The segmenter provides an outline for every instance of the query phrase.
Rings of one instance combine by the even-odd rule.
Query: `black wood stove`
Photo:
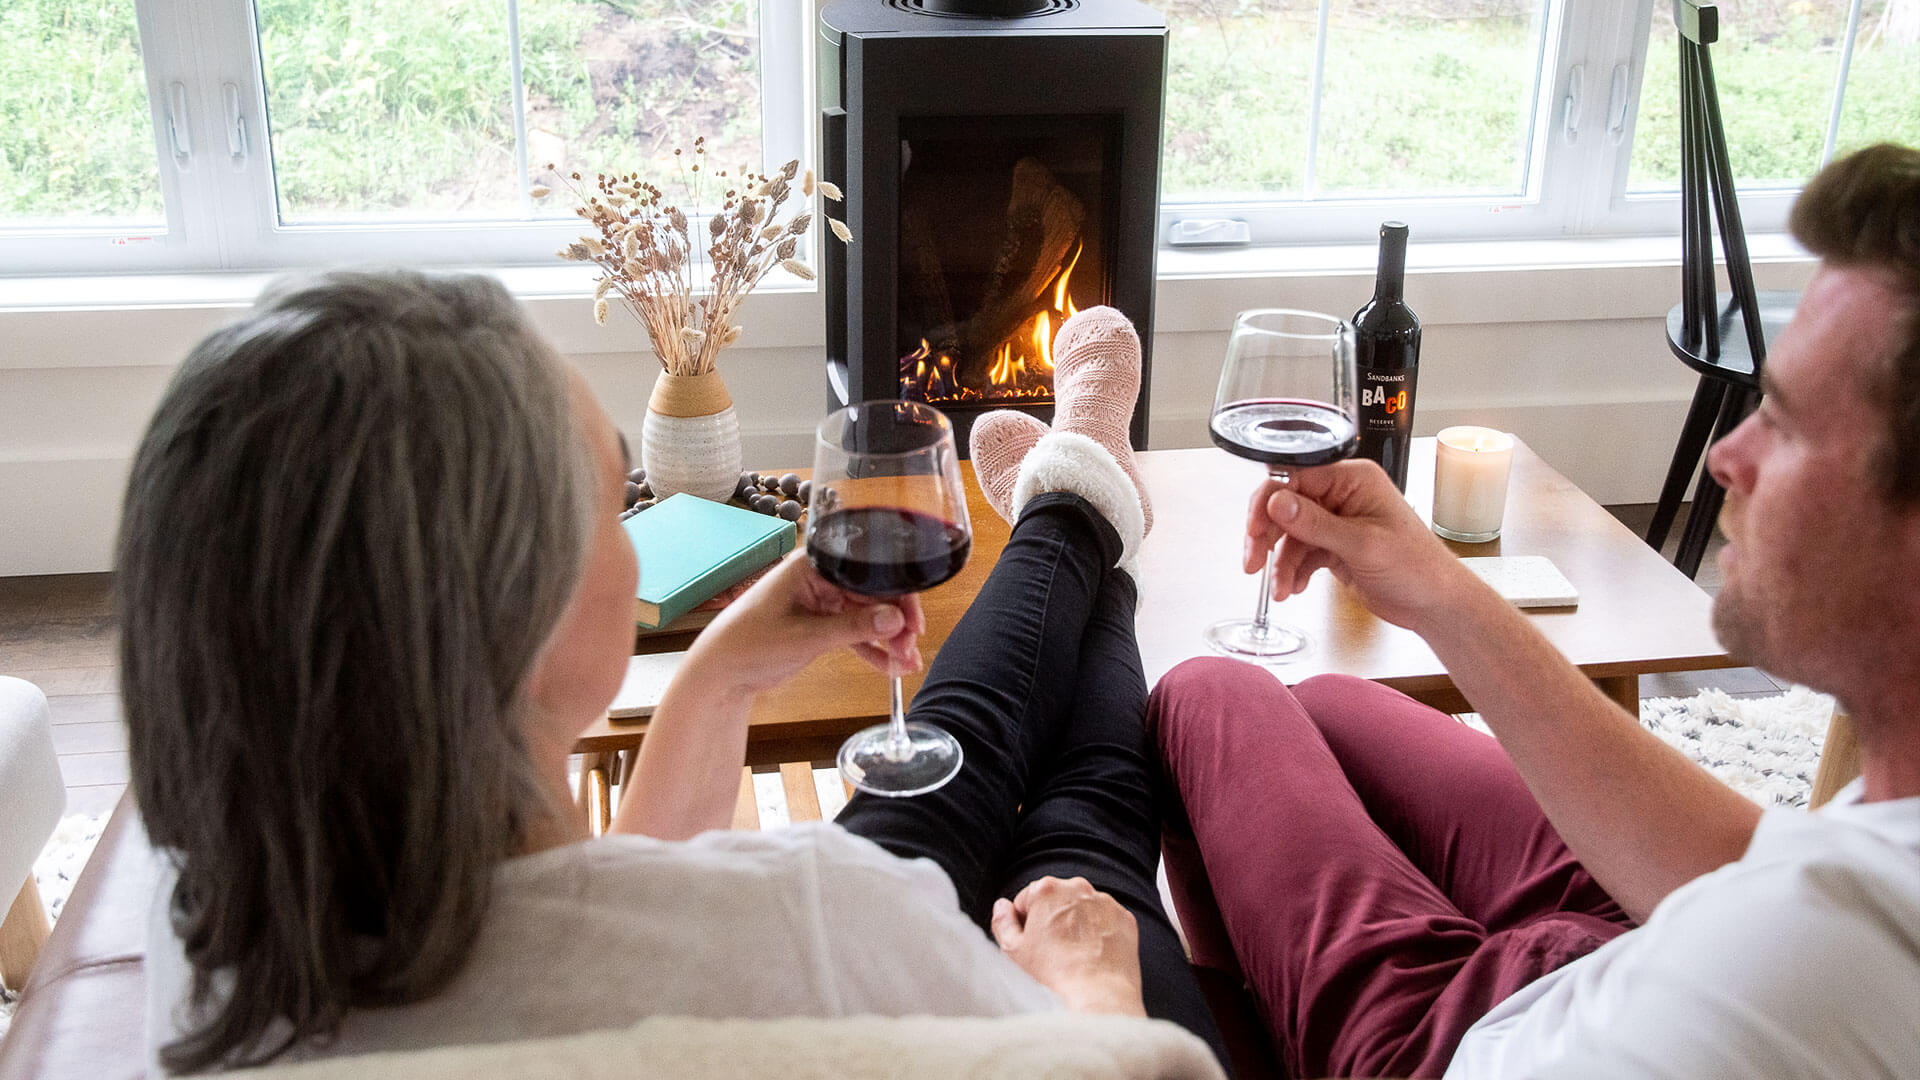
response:
[[[990,408],[1019,407],[1050,419],[1053,403],[1051,341],[1061,322],[1079,308],[1107,303],[1127,315],[1150,348],[1161,132],[1167,41],[1164,18],[1135,0],[836,0],[820,11],[818,66],[822,115],[821,176],[842,188],[853,244],[824,243],[822,263],[831,408],[856,400],[903,398],[930,402],[953,417],[962,448],[973,417]],[[1145,446],[1147,379],[1130,432],[1136,448]]]

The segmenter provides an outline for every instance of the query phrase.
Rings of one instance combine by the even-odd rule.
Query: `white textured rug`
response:
[[[1641,704],[1642,724],[1704,766],[1720,780],[1765,806],[1806,807],[1835,702],[1832,697],[1796,686],[1782,695],[1759,698],[1734,698],[1718,690],[1706,690],[1691,698],[1645,699]]]
[[[50,919],[56,920],[103,830],[108,818],[108,814],[74,814],[63,817],[35,865],[34,873],[43,901],[49,909]]]
[[[57,919],[78,877],[101,834],[107,819],[106,814],[75,814],[64,816],[34,866],[34,875],[42,900],[48,907],[50,919]],[[0,1038],[4,1036],[10,1024],[15,996],[0,986]]]
[[[1798,686],[1780,695],[1740,699],[1712,688],[1689,698],[1652,698],[1641,701],[1641,721],[1645,727],[1704,766],[1710,773],[1747,797],[1765,806],[1806,807],[1826,733],[1835,706],[1832,697]],[[1460,719],[1475,729],[1491,734],[1477,714],[1465,714]]]

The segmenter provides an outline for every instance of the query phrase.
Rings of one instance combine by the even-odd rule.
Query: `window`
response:
[[[1313,5],[1191,1],[1170,6],[1171,46],[1165,189],[1169,200],[1278,199],[1305,201],[1386,195],[1518,195],[1525,191],[1548,10],[1542,0],[1476,0],[1406,9],[1359,0],[1331,0]]]
[[[1920,144],[1920,105],[1911,76],[1920,68],[1920,4],[1909,0],[1881,0],[1823,3],[1738,1],[1721,5],[1722,34],[1712,53],[1734,172],[1751,189],[1793,188],[1831,156],[1882,139]],[[1641,98],[1641,131],[1631,159],[1629,191],[1672,191],[1678,184],[1677,36],[1671,21],[1655,14],[1649,38],[1646,87]],[[1904,8],[1907,24],[1902,30],[1894,20]]]
[[[1170,0],[1164,5],[1173,33],[1163,217],[1171,243],[1189,229],[1202,241],[1233,235],[1232,229],[1199,227],[1231,222],[1254,243],[1365,241],[1383,217],[1405,217],[1424,240],[1600,233],[1673,234],[1678,228],[1677,44],[1670,0],[1420,0],[1409,5],[1363,0]],[[1920,143],[1920,120],[1910,76],[1920,65],[1920,0],[1729,0],[1719,4],[1722,33],[1713,50],[1723,113],[1749,231],[1781,227],[1794,190],[1834,154],[1880,139]]]
[[[0,226],[20,230],[95,228],[142,230],[165,229],[165,215],[133,0],[103,0],[79,5],[63,0],[12,0],[0,10],[0,41],[12,43],[0,84]]]
[[[544,262],[577,229],[564,174],[604,171],[672,175],[674,150],[704,136],[707,168],[760,168],[803,156],[811,124],[805,110],[807,16],[793,0],[94,0],[10,0],[0,14],[0,174],[12,182],[0,200],[0,272],[280,266],[364,258],[440,262]],[[538,203],[529,194],[537,184],[557,189]]]
[[[669,170],[671,149],[705,135],[711,163],[758,168],[808,156],[815,126],[811,96],[813,0],[86,0],[4,0],[0,23],[0,274],[273,267],[367,258],[443,263],[542,263],[574,229],[565,192],[535,202],[528,192],[562,172]],[[1252,243],[1367,243],[1383,217],[1407,218],[1422,240],[1676,232],[1676,49],[1668,0],[1159,0],[1172,32],[1161,214],[1168,234],[1218,240],[1242,229]],[[1795,187],[1831,155],[1880,138],[1920,144],[1912,71],[1920,70],[1920,0],[1726,0],[1714,60],[1749,229],[1779,228]]]
[[[761,166],[757,12],[746,0],[582,2],[575,0],[457,0],[373,5],[342,0],[256,0],[256,18],[280,223],[509,220],[569,213],[566,205],[535,208],[526,193],[534,183],[551,183],[545,164],[589,171],[671,171],[673,149],[705,136],[716,161]]]

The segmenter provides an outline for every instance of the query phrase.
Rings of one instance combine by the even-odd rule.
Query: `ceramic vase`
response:
[[[737,415],[718,371],[695,376],[680,376],[663,371],[656,380],[643,423],[641,456],[651,490],[659,499],[681,492],[716,501],[726,501],[734,494],[742,468],[742,454]]]

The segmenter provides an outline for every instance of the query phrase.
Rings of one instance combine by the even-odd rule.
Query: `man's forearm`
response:
[[[1761,814],[1758,808],[1640,726],[1555,649],[1518,610],[1478,583],[1460,588],[1454,604],[1420,631],[1495,734],[1553,825],[1593,877],[1636,919],[1643,919],[1673,888],[1743,855]]]

